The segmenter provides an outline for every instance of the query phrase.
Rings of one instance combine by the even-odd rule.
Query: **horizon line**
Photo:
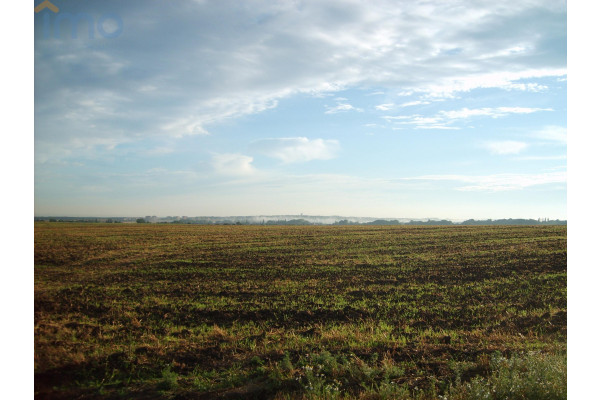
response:
[[[221,219],[228,218],[253,218],[276,217],[290,217],[313,218],[338,218],[347,219],[351,218],[360,219],[387,220],[435,220],[460,221],[475,220],[479,221],[492,220],[537,220],[560,221],[567,221],[567,218],[537,217],[538,218],[526,217],[478,218],[473,217],[467,218],[451,218],[429,217],[383,217],[361,216],[348,216],[332,214],[327,215],[301,214],[253,214],[251,215],[198,215],[194,216],[178,215],[168,215],[164,216],[150,215],[131,215],[125,216],[121,215],[101,216],[79,215],[34,215],[34,219],[39,218],[99,218],[103,219],[108,218],[145,218],[147,217],[160,219],[171,218],[187,219],[210,218],[217,218]]]

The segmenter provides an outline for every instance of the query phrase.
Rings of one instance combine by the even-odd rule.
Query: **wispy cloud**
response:
[[[385,103],[387,104],[383,104],[377,105],[376,104],[375,109],[382,111],[387,111],[393,108],[394,108],[395,104],[391,103]]]
[[[405,179],[410,180],[437,181],[452,181],[461,183],[466,185],[457,186],[455,190],[464,191],[476,191],[493,192],[519,190],[534,186],[550,184],[564,184],[567,180],[567,174],[563,171],[552,172],[533,174],[508,174],[476,175],[427,175]]]
[[[481,54],[481,55],[475,58],[479,59],[485,59],[496,58],[500,57],[511,56],[524,53],[528,50],[526,45],[516,45],[518,46],[513,46],[506,48],[497,50],[493,52]]]
[[[485,143],[484,146],[486,148],[493,154],[504,155],[513,154],[517,154],[519,153],[528,147],[528,143],[517,141],[512,141],[494,141]]]
[[[245,176],[254,174],[256,171],[253,165],[252,166],[253,157],[240,154],[226,153],[221,154],[214,154],[212,158],[212,165],[215,171],[219,174],[236,176],[240,175]]]
[[[331,114],[349,111],[356,111],[360,112],[364,111],[360,108],[355,107],[350,104],[346,103],[340,103],[335,106],[331,106],[327,107],[327,111],[324,113],[329,114]]]
[[[567,128],[563,126],[547,126],[542,129],[531,134],[532,137],[538,139],[549,142],[553,142],[561,144],[567,144]]]
[[[449,78],[445,77],[435,83],[418,88],[414,91],[421,93],[430,98],[451,98],[455,97],[457,93],[465,92],[469,92],[476,89],[482,89],[497,88],[510,91],[514,90],[534,92],[539,92],[548,88],[544,85],[534,82],[523,82],[524,80],[537,79],[548,77],[561,77],[567,74],[566,68],[557,68],[553,69],[545,68],[541,69],[528,69],[520,71],[501,71],[475,74],[466,76]]]
[[[418,129],[459,129],[451,125],[461,120],[465,120],[477,117],[483,117],[498,118],[507,116],[513,114],[527,114],[544,111],[554,111],[549,108],[510,107],[499,107],[491,108],[487,107],[478,109],[464,108],[457,110],[441,111],[432,116],[424,116],[419,114],[392,116],[384,116],[383,118],[390,122],[401,125],[412,125]]]
[[[430,104],[430,101],[417,100],[415,101],[406,102],[400,105],[402,107],[406,107],[420,105],[425,105]]]
[[[294,138],[281,138],[263,139],[252,143],[251,149],[267,156],[278,159],[285,163],[307,162],[313,160],[328,160],[336,157],[340,147],[338,140],[314,139],[309,139],[306,137],[296,137]]]
[[[567,155],[552,155],[548,156],[522,156],[517,158],[518,160],[529,161],[548,161],[561,160],[565,160],[567,159]]]
[[[218,122],[233,118],[259,113],[269,109],[275,108],[278,104],[277,100],[266,98],[261,99],[257,98],[250,101],[242,96],[235,100],[218,97],[209,100],[198,106],[200,111],[194,113],[190,115],[182,116],[176,119],[171,119],[170,122],[161,126],[162,133],[174,137],[180,137],[188,135],[202,135],[209,134],[208,127]]]
[[[446,111],[442,111],[438,114],[445,119],[452,120],[465,119],[474,117],[483,116],[494,118],[504,117],[510,114],[528,114],[543,111],[554,111],[550,108],[540,108],[518,107],[496,107],[494,108],[487,107],[483,108],[473,109],[467,108],[463,108],[459,110]]]

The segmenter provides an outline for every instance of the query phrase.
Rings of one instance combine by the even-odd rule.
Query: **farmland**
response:
[[[549,361],[563,362],[566,346],[567,227],[561,226],[214,226],[163,224],[88,224],[36,222],[35,229],[35,389],[38,398],[167,398],[190,399],[237,398],[438,398],[439,394],[462,399],[468,382],[491,377],[499,363]]]

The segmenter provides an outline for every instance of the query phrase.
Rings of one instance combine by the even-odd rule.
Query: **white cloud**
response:
[[[174,137],[180,137],[188,135],[202,135],[209,134],[207,127],[211,125],[228,119],[262,112],[269,109],[275,108],[278,104],[277,100],[266,98],[261,99],[257,98],[251,101],[242,97],[234,100],[218,97],[205,102],[196,113],[172,120],[168,123],[161,126],[162,132]]]
[[[533,174],[498,174],[478,176],[462,175],[429,175],[405,179],[410,180],[439,181],[454,181],[463,183],[468,185],[455,188],[461,191],[478,191],[493,192],[519,190],[534,186],[549,184],[565,184],[567,180],[567,174],[563,171],[553,172]]]
[[[212,157],[212,165],[216,172],[220,174],[237,176],[240,175],[253,175],[256,171],[252,165],[253,157],[240,154],[224,153],[222,154],[214,154]]]
[[[540,92],[548,90],[548,86],[537,83],[512,83],[506,88],[509,89],[514,89],[523,91],[534,92]]]
[[[510,56],[522,53],[525,53],[528,49],[528,45],[518,46],[512,46],[508,48],[498,50],[491,53],[485,53],[475,58],[477,59],[487,59],[501,57]]]
[[[544,111],[553,111],[552,109],[542,108],[512,107],[497,107],[493,108],[481,108],[477,109],[463,108],[459,110],[441,111],[432,116],[426,117],[419,114],[392,116],[385,116],[381,118],[398,125],[411,125],[418,129],[459,129],[455,126],[452,126],[453,123],[475,117],[488,117],[495,118],[504,117],[513,114],[527,114]]]
[[[494,118],[504,117],[510,114],[528,114],[543,111],[553,111],[552,109],[546,108],[509,107],[499,107],[491,108],[488,107],[484,108],[475,109],[463,108],[459,110],[447,111],[441,111],[439,114],[449,120],[465,119],[478,116],[486,116]]]
[[[279,160],[285,163],[304,162],[314,160],[328,160],[336,157],[340,147],[338,140],[314,139],[309,139],[305,137],[296,137],[294,138],[283,138],[263,139],[252,143],[251,148],[260,153]]]
[[[197,117],[189,116],[191,117],[184,117],[174,121],[171,121],[161,127],[162,130],[171,134],[169,135],[177,138],[188,135],[208,135],[209,133],[204,127],[202,120]]]
[[[153,92],[157,90],[158,89],[156,86],[150,85],[143,85],[138,88],[138,91],[145,93]]]
[[[512,154],[517,154],[524,150],[524,149],[528,147],[528,143],[517,141],[494,141],[485,143],[484,147],[485,147],[493,154],[503,155]]]
[[[341,103],[339,104],[331,107],[327,107],[327,111],[324,113],[329,114],[331,114],[348,111],[356,111],[360,112],[364,111],[360,108],[357,108],[347,103]]]
[[[459,128],[457,127],[449,126],[441,124],[425,124],[423,125],[418,125],[414,128],[419,129],[428,129],[447,130],[458,130]]]
[[[506,90],[517,90],[538,92],[546,89],[546,86],[536,83],[530,83],[518,82],[527,79],[537,79],[547,77],[561,77],[567,74],[566,68],[546,69],[534,69],[524,70],[516,72],[512,71],[502,71],[486,73],[478,73],[466,76],[450,77],[444,77],[435,83],[418,88],[414,91],[424,93],[426,97],[435,98],[453,98],[458,92],[468,92],[475,89],[498,88]]]
[[[420,105],[426,105],[431,103],[428,101],[417,100],[415,101],[406,102],[402,104],[401,103],[401,107],[406,107]]]
[[[567,144],[567,128],[563,126],[547,126],[542,129],[531,134],[532,137],[535,138],[540,139],[544,141],[554,142],[562,144]]]
[[[565,160],[567,159],[567,155],[555,155],[553,156],[525,156],[516,158],[519,160],[528,161],[539,161],[560,160]]]
[[[375,109],[383,111],[387,111],[393,108],[394,106],[394,104],[392,103],[385,103],[387,104],[382,104],[375,106]]]

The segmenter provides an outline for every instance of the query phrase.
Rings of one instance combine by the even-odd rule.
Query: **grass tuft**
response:
[[[178,374],[171,370],[171,365],[162,370],[161,376],[161,380],[159,381],[158,388],[160,390],[172,390],[178,386]]]
[[[490,365],[492,372],[488,378],[477,377],[469,382],[463,382],[452,388],[444,399],[455,400],[477,400],[481,399],[502,400],[522,399],[527,400],[561,400],[567,398],[567,365],[566,354],[553,355],[543,354],[539,352],[529,352],[529,353],[506,358],[498,354],[494,355],[491,360]]]

